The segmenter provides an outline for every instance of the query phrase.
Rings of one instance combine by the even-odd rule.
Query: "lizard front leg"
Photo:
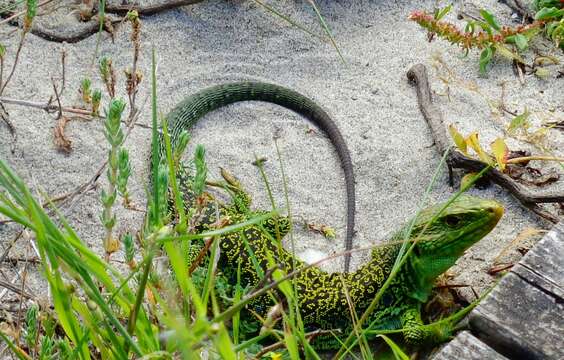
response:
[[[406,342],[411,345],[419,345],[426,341],[430,334],[429,334],[422,321],[419,306],[415,305],[407,310],[401,315],[401,323],[404,330],[403,335]]]
[[[402,326],[404,330],[403,334],[406,342],[411,345],[420,345],[424,343],[436,344],[449,340],[455,328],[451,322],[435,324],[424,324],[421,318],[419,306],[415,305],[413,307],[408,309],[402,314],[401,319]]]

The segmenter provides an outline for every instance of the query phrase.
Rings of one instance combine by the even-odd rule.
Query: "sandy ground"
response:
[[[292,27],[250,1],[210,1],[142,19],[142,52],[139,66],[145,76],[137,102],[141,105],[149,92],[150,50],[153,45],[158,56],[158,110],[164,114],[185,96],[210,85],[236,80],[257,80],[278,83],[309,96],[325,108],[337,122],[351,150],[357,185],[357,220],[355,246],[366,246],[380,242],[414,214],[440,159],[405,74],[411,65],[421,62],[428,65],[436,101],[448,120],[465,134],[478,130],[484,145],[502,135],[511,118],[497,109],[505,83],[505,106],[514,111],[531,110],[534,128],[542,121],[563,121],[564,115],[563,79],[554,74],[542,81],[528,74],[522,86],[506,59],[496,58],[485,78],[478,75],[478,52],[471,52],[467,58],[443,41],[426,42],[426,33],[406,18],[412,9],[432,9],[435,1],[319,1],[319,6],[347,62],[343,65],[332,46]],[[332,226],[337,230],[337,239],[331,241],[297,226],[294,236],[298,253],[311,248],[329,254],[343,249],[345,211],[344,180],[336,155],[327,139],[318,132],[308,131],[313,125],[283,108],[261,103],[248,103],[227,107],[208,116],[194,128],[191,153],[198,142],[206,146],[210,177],[217,178],[219,165],[235,173],[254,196],[256,208],[269,208],[268,198],[257,168],[251,164],[256,156],[267,157],[266,170],[279,205],[284,203],[281,177],[273,137],[277,133],[288,179],[290,204],[295,218]],[[50,195],[65,193],[88,181],[105,160],[107,147],[101,120],[71,122],[67,130],[73,149],[67,156],[56,149],[53,143],[54,116],[33,108],[5,105],[18,134],[14,154],[8,128],[0,122],[0,155],[35,189],[41,189]],[[4,96],[31,101],[46,101],[53,93],[50,77],[61,78],[60,51],[66,49],[66,89],[62,101],[67,107],[77,103],[79,80],[91,73],[89,68],[97,41],[94,36],[75,44],[60,44],[29,36],[22,52],[20,64]],[[470,250],[454,269],[455,283],[470,284],[480,292],[495,280],[486,273],[499,253],[524,229],[550,227],[495,185],[485,190],[471,190],[472,194],[501,201],[507,210],[497,229]],[[95,189],[88,190],[62,209],[83,240],[101,253],[100,190],[106,183],[103,175]],[[136,126],[125,144],[130,149],[133,166],[131,189],[133,201],[141,208],[145,207],[150,130]],[[99,54],[111,57],[118,72],[119,91],[125,97],[123,69],[131,65],[130,29],[127,23],[116,30],[115,42],[103,34]],[[276,3],[277,9],[314,32],[323,34],[314,13],[306,1]],[[118,213],[118,233],[139,228],[144,213],[120,209]],[[557,129],[548,132],[544,143],[557,155],[564,155],[564,134]],[[476,5],[489,7],[504,24],[514,24],[510,10],[494,1],[476,1]],[[443,174],[431,194],[432,202],[446,199],[455,192]],[[17,226],[0,224],[0,247],[5,248],[16,233]],[[21,283],[15,274],[23,265],[1,264],[3,280]],[[45,296],[45,284],[35,275],[26,281],[29,293]],[[10,255],[33,254],[27,237],[19,240]],[[8,47],[7,63],[11,63],[18,39],[12,34],[1,39]],[[553,53],[563,61],[563,55],[541,40],[534,45],[539,53]],[[524,142],[509,138],[508,144],[515,149],[539,150]],[[150,124],[150,108],[147,102],[138,123]],[[563,180],[540,190],[564,190]],[[561,171],[558,165],[534,163],[545,171],[551,168]],[[366,259],[367,254],[354,256],[354,268]],[[329,270],[342,269],[340,261],[327,264]],[[98,74],[94,74],[93,88],[102,88]],[[2,301],[5,307],[14,296],[8,292]],[[70,21],[74,15],[49,20]],[[460,2],[449,19],[455,19]]]

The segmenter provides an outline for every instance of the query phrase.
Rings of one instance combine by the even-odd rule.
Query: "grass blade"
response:
[[[315,12],[321,25],[328,37],[332,45],[335,49],[344,65],[346,62],[339,48],[336,43],[331,31],[328,26],[321,14],[316,4],[315,5],[315,0],[308,0]]]

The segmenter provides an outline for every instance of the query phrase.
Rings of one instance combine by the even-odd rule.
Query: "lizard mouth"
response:
[[[495,217],[495,221],[496,223],[500,220],[504,213],[504,209],[501,205],[497,204],[497,206],[496,206],[492,209]]]
[[[485,200],[480,204],[481,210],[480,212],[482,219],[469,226],[463,233],[458,243],[463,247],[458,249],[461,255],[470,247],[491,232],[495,227],[504,214],[504,209],[502,205],[495,201],[491,200]]]
[[[487,201],[487,204],[484,206],[486,211],[488,214],[484,226],[487,229],[486,234],[492,230],[497,224],[502,217],[504,213],[504,209],[502,205],[495,201]]]

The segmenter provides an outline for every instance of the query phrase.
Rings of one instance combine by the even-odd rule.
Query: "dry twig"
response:
[[[106,13],[111,13],[120,15],[124,16],[130,11],[136,10],[139,15],[146,16],[153,15],[165,11],[174,9],[183,6],[191,5],[204,1],[202,0],[173,0],[166,2],[157,4],[153,4],[144,6],[139,6],[124,4],[126,5],[117,5],[107,4],[105,10]]]
[[[63,32],[45,28],[39,25],[35,24],[31,28],[30,32],[37,36],[49,41],[58,42],[76,43],[89,37],[97,33],[99,29],[99,19],[95,16],[85,23],[81,29]],[[113,14],[124,16],[130,11],[136,10],[140,16],[148,16],[180,7],[195,4],[204,0],[173,0],[167,2],[142,6],[124,4],[118,5],[106,4],[105,11],[106,15]],[[105,31],[113,33],[113,25],[123,22],[123,17],[115,18],[110,19],[105,15],[103,27]],[[23,11],[11,15],[0,22],[0,24],[7,23],[14,26],[19,26],[17,18],[26,13]],[[54,0],[46,0],[38,5],[38,7],[44,6]]]
[[[11,136],[12,136],[12,140],[11,153],[14,154],[15,152],[15,146],[17,142],[17,133],[15,128],[9,118],[9,114],[5,108],[2,101],[0,99],[0,117],[6,125],[7,126]]]
[[[443,154],[451,145],[442,114],[439,110],[432,102],[432,98],[426,68],[423,64],[416,64],[408,71],[407,76],[411,83],[416,86],[417,96],[419,107],[430,129],[439,153]],[[531,191],[516,182],[511,177],[493,168],[483,176],[488,180],[493,182],[506,189],[526,207],[537,214],[550,222],[557,223],[559,220],[558,216],[550,213],[539,206],[540,203],[560,203],[564,202],[564,194],[544,192],[539,194]],[[470,172],[478,172],[489,165],[481,161],[465,156],[460,151],[455,150],[449,152],[447,162],[452,185],[452,168],[459,168],[464,169]]]
[[[4,281],[0,279],[0,287],[3,287],[23,297],[30,299],[35,300],[34,296],[24,291],[18,287],[9,282]]]

